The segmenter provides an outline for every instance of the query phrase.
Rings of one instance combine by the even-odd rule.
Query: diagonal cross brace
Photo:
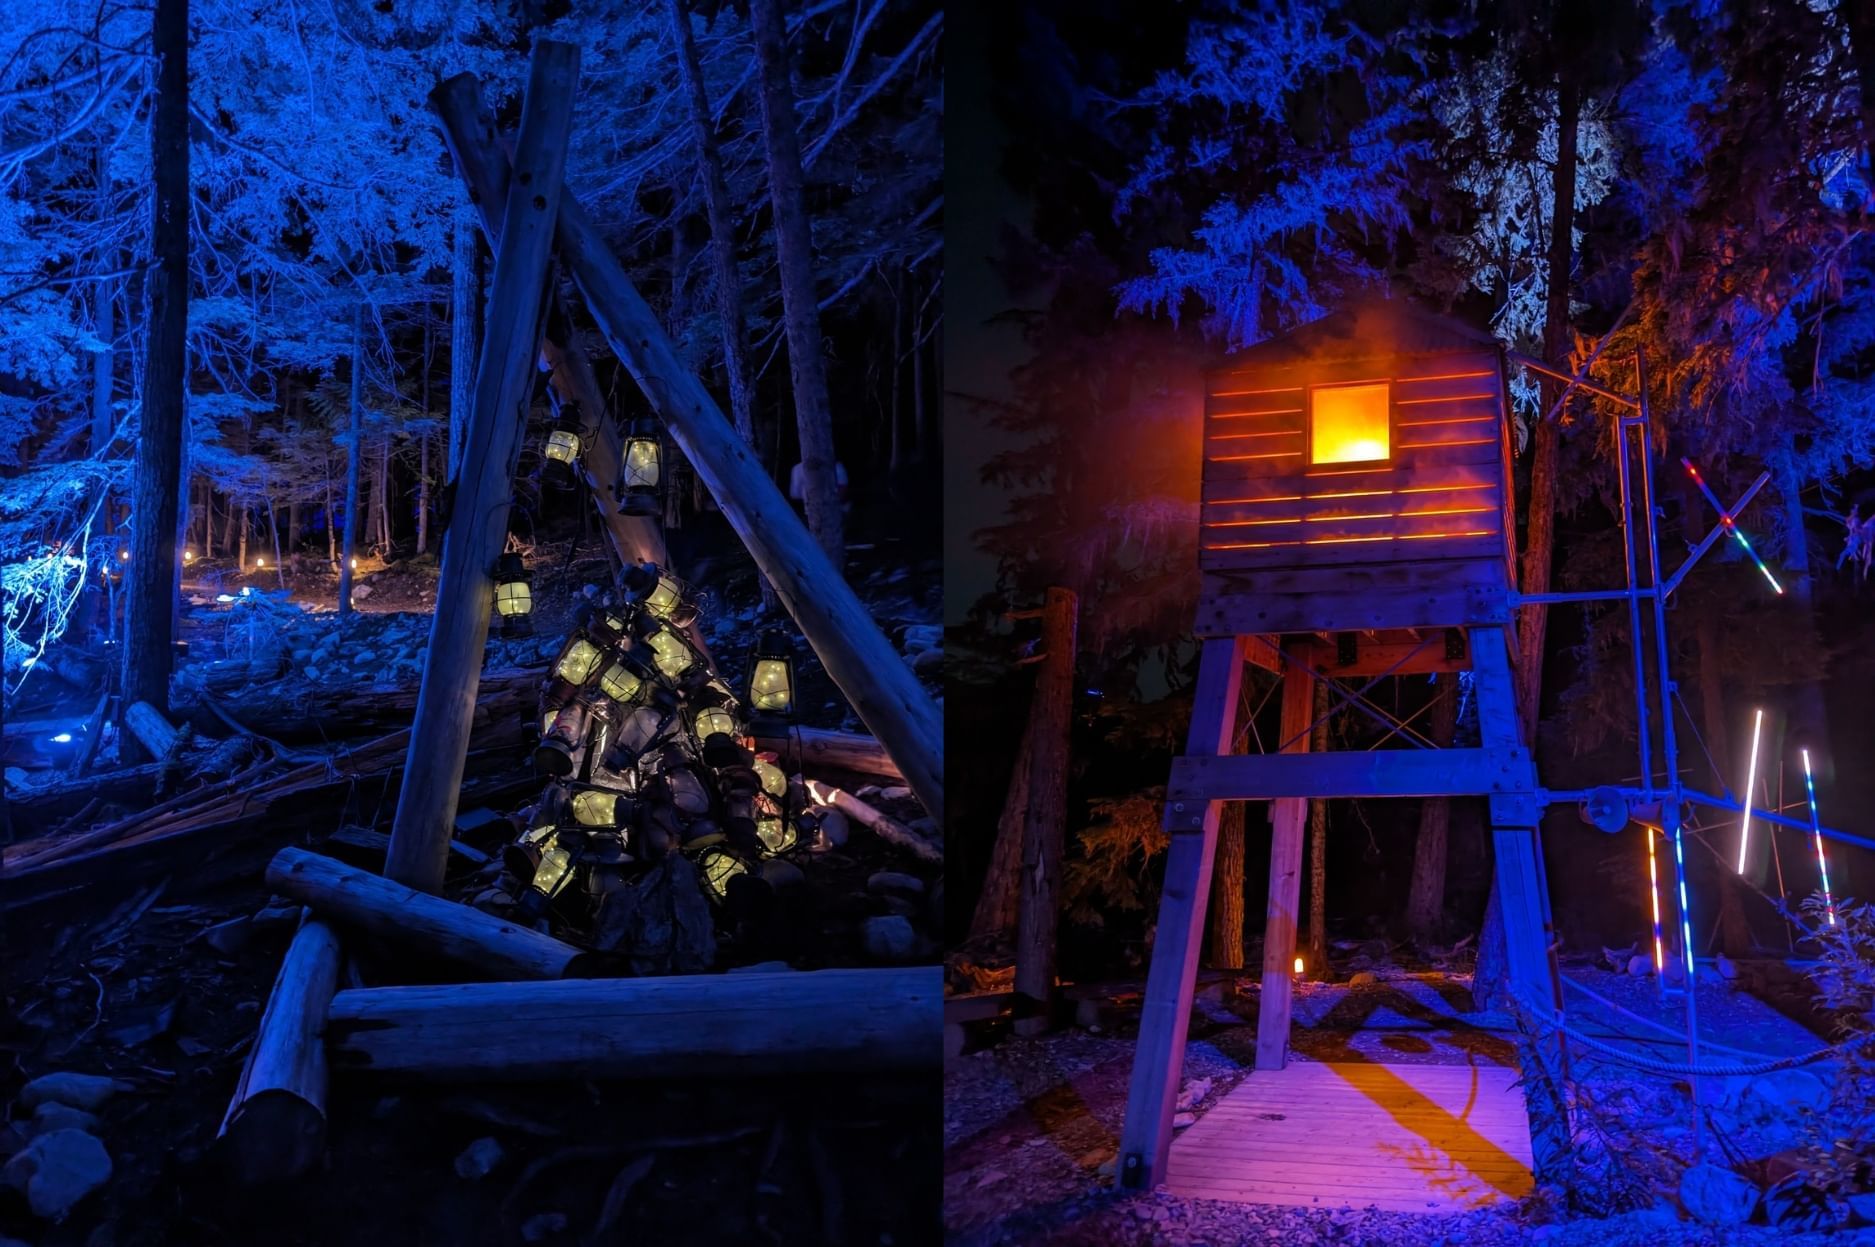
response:
[[[1662,586],[1662,594],[1671,594],[1699,560],[1721,536],[1729,532],[1757,562],[1756,556],[1749,543],[1737,529],[1733,517],[1744,510],[1769,479],[1769,472],[1762,472],[1728,512],[1687,459],[1681,459],[1703,495],[1719,515],[1720,521],[1691,552],[1683,564]],[[1778,583],[1772,578],[1774,587]]]

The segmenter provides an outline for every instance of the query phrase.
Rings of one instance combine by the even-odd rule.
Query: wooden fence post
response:
[[[575,46],[543,40],[534,47],[517,148],[518,168],[508,193],[489,304],[488,328],[478,369],[452,520],[445,534],[436,605],[414,722],[405,782],[399,799],[385,871],[388,877],[421,891],[438,892],[442,883],[492,608],[492,567],[506,540],[514,462],[539,339],[555,220],[561,206],[561,189],[579,60]]]
[[[1293,975],[1304,834],[1309,808],[1309,798],[1281,798],[1272,802],[1271,819],[1272,835],[1255,1060],[1256,1070],[1281,1070],[1285,1065],[1291,1016]],[[1312,713],[1316,699],[1304,649],[1289,651],[1283,674],[1280,738],[1285,753],[1305,753],[1310,749]]]
[[[1037,1035],[1050,1030],[1060,904],[1060,890],[1077,626],[1078,595],[1066,588],[1050,587],[1046,593],[1041,640],[1044,654],[1031,712],[1033,734],[1026,808],[1022,820],[1022,861],[1014,986],[1017,993],[1042,1003],[1039,1012],[1013,1022],[1017,1035]]]
[[[583,294],[599,327],[764,573],[832,679],[900,769],[913,792],[941,824],[943,817],[943,725],[934,703],[721,412],[709,392],[681,360],[668,336],[572,196],[562,198],[554,235],[561,259]],[[445,81],[430,95],[466,177],[505,167],[507,162],[483,121],[478,81],[466,73]],[[480,149],[474,161],[464,157],[471,149]]]

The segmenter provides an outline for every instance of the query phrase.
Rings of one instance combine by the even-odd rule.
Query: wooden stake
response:
[[[1282,798],[1271,803],[1272,836],[1256,1048],[1256,1070],[1281,1070],[1286,1063],[1290,1025],[1301,864],[1309,802],[1308,798]],[[1314,694],[1313,681],[1300,653],[1284,666],[1280,737],[1286,743],[1283,753],[1306,753],[1309,749]]]
[[[522,979],[555,979],[588,973],[595,959],[572,945],[467,906],[424,894],[319,854],[291,847],[280,850],[267,868],[266,881],[276,892],[313,907],[321,916],[415,950],[467,965],[491,977]]]
[[[424,891],[437,892],[442,883],[493,600],[492,568],[506,541],[512,469],[523,424],[516,412],[525,403],[538,344],[554,223],[561,206],[562,177],[578,70],[578,50],[570,44],[542,41],[534,44],[517,148],[517,169],[507,196],[489,306],[489,316],[451,522],[444,536],[442,569],[410,749],[407,777],[398,802],[386,876]]]
[[[326,1033],[334,1067],[472,1080],[622,1079],[936,1071],[941,1065],[942,971],[934,966],[528,983],[512,982],[360,989],[340,992],[333,1001]]]
[[[1054,989],[1068,761],[1069,757],[1078,606],[1077,595],[1066,588],[1050,587],[1046,593],[1041,641],[1045,655],[1035,689],[1031,720],[1035,724],[1023,827],[1021,884],[1019,893],[1015,983],[1016,993],[1042,1003],[1042,1009],[1013,1023],[1017,1034],[1032,1036],[1046,1032],[1053,1025],[1048,1006]]]
[[[777,592],[832,679],[897,764],[921,802],[941,824],[943,817],[943,724],[933,702],[725,418],[706,388],[685,366],[658,321],[573,197],[564,197],[554,238],[598,325]],[[459,75],[441,84],[430,96],[466,178],[506,166],[473,75]],[[472,194],[489,195],[494,185],[470,183]],[[462,158],[473,149],[481,154],[473,161]]]
[[[931,864],[941,865],[943,861],[942,848],[868,803],[837,787],[818,780],[806,780],[805,786],[811,798],[818,804],[838,809],[871,830],[882,839]]]
[[[252,1183],[297,1177],[318,1163],[324,1151],[328,1073],[322,1033],[339,974],[340,943],[332,926],[307,914],[284,959],[220,1133],[226,1160],[241,1181]]]
[[[1171,838],[1159,918],[1143,1006],[1119,1155],[1118,1184],[1129,1189],[1149,1189],[1163,1178],[1172,1135],[1172,1120],[1181,1076],[1203,930],[1221,803],[1209,800],[1199,814],[1178,801],[1165,811]],[[1239,693],[1249,637],[1208,638],[1203,645],[1186,754],[1213,755],[1229,752],[1234,738]]]

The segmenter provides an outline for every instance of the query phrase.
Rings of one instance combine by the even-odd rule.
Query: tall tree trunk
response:
[[[1235,970],[1244,968],[1245,879],[1245,835],[1248,803],[1243,801],[1225,801],[1221,809],[1213,868],[1209,915],[1210,938],[1209,965],[1215,969]]]
[[[421,391],[422,412],[425,422],[425,431],[419,439],[419,458],[417,488],[416,553],[420,555],[427,553],[430,490],[429,465],[432,436],[427,430],[431,409],[431,379],[434,343],[434,322],[430,307],[426,302],[424,326],[423,369]]]
[[[296,499],[289,502],[288,509],[288,519],[287,552],[296,554],[299,549],[303,534],[303,520],[302,503]]]
[[[1406,915],[1407,932],[1421,946],[1431,943],[1441,935],[1451,803],[1450,797],[1429,797],[1422,801]],[[1452,747],[1456,731],[1458,680],[1456,673],[1447,672],[1437,676],[1436,702],[1429,716],[1428,733],[1435,745],[1443,749]]]
[[[328,456],[324,484],[324,523],[328,549],[328,561],[336,569],[340,564],[337,540],[336,515],[334,506],[333,484],[330,459]]]
[[[1052,1000],[1056,966],[1056,944],[1060,914],[1060,878],[1065,822],[1079,597],[1069,588],[1049,587],[1043,614],[1043,656],[1031,715],[1036,725],[1022,841],[1022,866],[1018,916],[1015,991],[1038,1001]],[[1049,1030],[1050,1016],[1045,1009],[1039,1015],[1016,1019],[1014,1029],[1020,1035],[1034,1035]]]
[[[239,509],[238,548],[238,565],[244,574],[248,568],[248,543],[251,524],[249,507],[244,501]]]
[[[390,479],[391,473],[390,436],[387,432],[380,444],[378,462],[373,484],[374,490],[373,506],[377,524],[377,545],[380,550],[388,551],[392,547],[393,538],[389,500],[391,493]]]
[[[273,497],[270,492],[266,496],[269,527],[274,555],[274,567],[280,589],[286,589],[285,572],[277,512]]]
[[[356,551],[361,459],[364,451],[362,432],[363,348],[363,320],[364,306],[361,300],[355,307],[350,389],[350,417],[348,443],[343,538],[339,562],[338,610],[341,618],[351,614],[352,565]]]
[[[1014,929],[1017,919],[1023,817],[1027,807],[1029,778],[1036,726],[1035,717],[1031,714],[1022,736],[992,848],[990,862],[972,919],[969,934],[973,939]]]
[[[759,94],[761,118],[766,147],[784,317],[801,452],[806,518],[812,534],[837,569],[844,560],[843,519],[836,478],[836,456],[824,369],[816,286],[788,54],[784,42],[780,0],[751,0],[751,23],[761,87]]]
[[[481,304],[480,265],[474,206],[466,205],[458,210],[454,225],[454,252],[452,278],[449,427],[445,481],[454,481],[460,464],[464,434],[473,392],[478,342],[478,310]]]
[[[143,394],[133,490],[132,557],[126,575],[126,622],[122,687],[125,706],[142,700],[167,713],[169,680],[173,665],[173,602],[177,555],[176,535],[184,433],[189,285],[189,193],[188,0],[156,0],[152,24],[152,53],[159,59],[151,127],[155,195]],[[125,749],[134,761],[141,750],[127,735]]]
[[[114,346],[114,280],[106,279],[96,283],[94,290],[94,333],[104,345],[93,357],[92,417],[90,435],[90,454],[101,457],[110,442],[114,427],[113,390]]]
[[[1328,829],[1328,802],[1318,798],[1311,801],[1309,812],[1310,858],[1310,913],[1305,970],[1308,975],[1319,978],[1327,972],[1326,904],[1326,841]],[[1318,754],[1326,752],[1328,744],[1329,690],[1325,683],[1318,682],[1315,687],[1311,752]]]

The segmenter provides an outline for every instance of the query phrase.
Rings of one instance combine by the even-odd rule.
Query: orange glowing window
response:
[[[1388,460],[1391,456],[1390,429],[1390,383],[1377,382],[1315,388],[1310,391],[1310,464],[1315,465]]]

